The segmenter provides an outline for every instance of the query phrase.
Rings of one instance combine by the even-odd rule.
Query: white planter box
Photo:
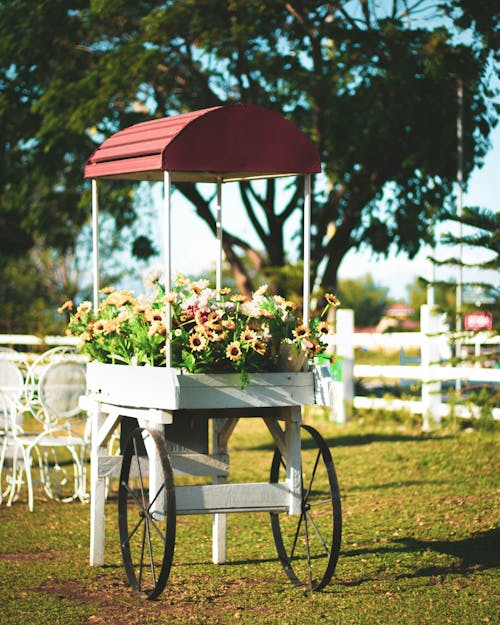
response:
[[[315,404],[313,372],[286,372],[250,374],[247,388],[241,389],[241,378],[238,373],[210,374],[181,374],[176,370],[163,367],[114,365],[92,362],[87,364],[87,385],[88,395],[95,400],[116,405],[143,408],[154,408],[166,410],[220,408],[269,407]]]

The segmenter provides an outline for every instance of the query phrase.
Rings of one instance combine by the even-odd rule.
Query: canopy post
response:
[[[310,311],[310,241],[311,219],[311,174],[306,174],[304,182],[304,190],[303,233],[303,322],[306,327],[309,323]]]
[[[91,182],[92,194],[92,262],[93,284],[93,304],[94,312],[97,313],[99,305],[100,278],[99,273],[99,240],[98,217],[99,216],[98,199],[97,181],[94,177]]]
[[[172,291],[172,269],[171,236],[171,181],[170,172],[164,170],[164,198],[164,217],[163,240],[164,262],[165,289],[167,294]],[[170,337],[172,328],[171,309],[171,304],[167,301],[165,305],[166,344],[166,368],[171,367],[171,344]]]
[[[217,180],[217,195],[216,218],[217,253],[216,266],[216,289],[220,291],[222,287],[222,261],[223,257],[222,238],[222,182],[220,176]]]

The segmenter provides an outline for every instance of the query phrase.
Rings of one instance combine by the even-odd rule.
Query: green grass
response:
[[[0,621],[2,625],[167,624],[223,625],[261,623],[286,625],[316,625],[320,623],[367,625],[384,624],[474,625],[498,622],[500,528],[499,455],[498,431],[465,430],[451,427],[424,435],[412,421],[388,419],[376,422],[369,418],[342,427],[322,420],[314,421],[332,448],[342,494],[344,527],[342,549],[335,576],[329,586],[321,593],[307,594],[291,585],[277,561],[267,514],[236,514],[228,518],[228,564],[211,565],[211,519],[207,516],[179,517],[173,570],[166,588],[158,601],[150,602],[134,597],[126,586],[118,548],[115,494],[108,501],[106,566],[100,569],[88,566],[89,506],[84,504],[60,504],[44,500],[39,490],[33,514],[28,513],[25,498],[10,507],[0,506]],[[271,460],[270,436],[260,420],[240,421],[231,439],[232,480],[240,481],[265,479]]]

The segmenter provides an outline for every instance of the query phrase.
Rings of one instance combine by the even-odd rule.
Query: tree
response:
[[[496,330],[500,329],[500,320],[498,314],[500,307],[500,284],[488,278],[487,271],[496,272],[500,269],[500,213],[480,207],[464,207],[462,215],[451,213],[447,214],[448,219],[464,226],[467,230],[461,234],[445,233],[442,237],[442,241],[445,245],[454,246],[464,246],[475,252],[475,258],[482,259],[475,262],[464,262],[460,255],[447,258],[441,261],[433,260],[436,265],[461,268],[463,276],[462,287],[476,293],[475,301],[466,301],[458,311],[455,297],[453,297],[453,309],[457,315],[474,310],[478,300],[483,310],[494,312]],[[430,283],[436,288],[456,292],[457,280],[437,281]],[[471,278],[472,271],[476,274],[476,278]]]
[[[373,327],[377,325],[381,318],[384,311],[391,302],[388,294],[389,288],[376,284],[370,273],[355,279],[341,279],[339,282],[338,293],[342,308],[350,308],[354,310],[354,316],[357,327]]]
[[[316,187],[312,247],[314,272],[321,271],[324,289],[335,289],[338,269],[347,251],[364,243],[383,254],[392,246],[413,256],[423,241],[430,241],[429,217],[438,218],[451,192],[456,169],[455,144],[455,91],[458,78],[464,82],[467,137],[464,153],[465,177],[486,153],[488,135],[497,118],[489,99],[487,67],[498,62],[498,16],[494,1],[448,0],[437,5],[430,0],[375,2],[371,0],[325,2],[313,1],[158,0],[90,2],[84,0],[18,1],[0,4],[0,120],[3,132],[0,144],[0,218],[6,230],[19,234],[17,246],[28,247],[33,237],[43,236],[48,243],[66,251],[72,247],[78,230],[88,217],[88,186],[82,182],[83,165],[97,143],[114,131],[144,119],[228,102],[249,101],[284,113],[315,140],[323,159],[327,190]],[[238,250],[258,269],[287,264],[282,227],[301,202],[300,187],[295,190],[284,208],[277,207],[274,183],[269,181],[266,192],[260,195],[250,183],[240,185],[245,208],[263,244],[258,251],[232,233],[225,233],[225,252],[240,287],[251,289],[251,272]],[[133,199],[125,185],[108,185],[101,205],[115,216],[117,229],[132,222],[137,214]],[[216,227],[209,203],[196,188],[178,185],[212,229]],[[460,29],[466,29],[466,44],[453,41]]]

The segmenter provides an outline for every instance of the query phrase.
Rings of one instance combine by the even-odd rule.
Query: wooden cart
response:
[[[152,600],[164,590],[173,560],[177,514],[213,514],[213,562],[222,564],[226,558],[226,513],[268,510],[279,561],[292,582],[318,591],[330,581],[338,559],[341,537],[341,511],[339,490],[331,453],[323,438],[314,428],[302,424],[301,406],[317,403],[329,403],[330,381],[327,368],[315,366],[303,371],[251,374],[244,390],[238,374],[186,374],[172,368],[167,340],[166,367],[137,367],[93,362],[88,364],[86,406],[92,420],[91,488],[91,565],[98,566],[104,564],[104,513],[106,497],[106,478],[119,472],[119,529],[123,563],[132,590]],[[147,122],[122,130],[105,141],[88,160],[84,176],[92,179],[94,242],[94,307],[99,305],[98,205],[97,182],[101,178],[164,181],[164,246],[166,289],[171,291],[171,183],[178,181],[206,181],[217,184],[217,236],[219,244],[216,286],[221,288],[222,262],[222,228],[221,185],[228,181],[296,175],[304,175],[304,323],[309,323],[309,251],[311,174],[320,171],[319,155],[309,139],[281,115],[253,105],[223,106]],[[268,482],[237,484],[229,482],[228,441],[239,418],[263,418],[275,442]],[[108,456],[108,444],[118,423],[122,423],[122,455]],[[210,476],[213,483],[175,486],[175,475]]]

